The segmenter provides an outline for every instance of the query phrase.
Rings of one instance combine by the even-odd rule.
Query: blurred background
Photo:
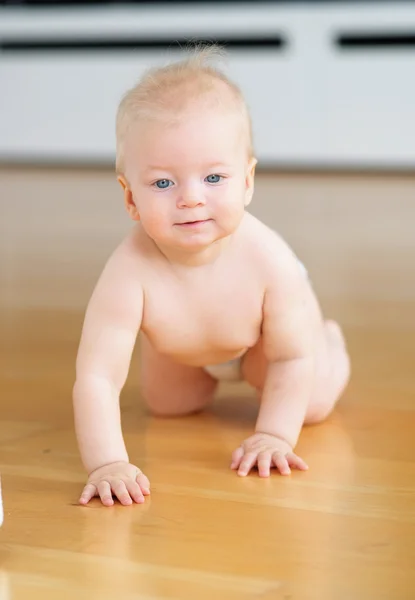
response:
[[[258,158],[263,167],[415,168],[414,74],[415,30],[415,2],[345,1],[208,2],[203,0],[190,2],[115,2],[3,0],[0,4],[0,158],[6,160],[42,162],[112,164],[114,152],[114,114],[120,97],[140,76],[147,67],[177,57],[181,44],[202,39],[223,43],[229,51],[229,73],[242,87],[252,112]]]

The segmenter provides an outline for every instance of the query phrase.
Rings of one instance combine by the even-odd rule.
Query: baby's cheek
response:
[[[238,223],[244,212],[244,204],[243,200],[238,197],[237,199],[233,198],[228,200],[223,206],[223,215],[226,220],[231,224]]]
[[[162,233],[166,226],[166,216],[161,209],[154,210],[150,209],[150,211],[148,207],[140,212],[142,225],[145,228],[149,235]]]

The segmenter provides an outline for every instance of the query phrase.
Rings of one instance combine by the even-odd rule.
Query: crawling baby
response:
[[[75,425],[82,460],[89,477],[79,501],[85,505],[96,495],[108,507],[117,499],[124,505],[143,502],[150,491],[149,479],[130,461],[122,436],[119,401],[138,334],[141,346],[141,394],[153,415],[184,415],[200,411],[211,402],[220,378],[243,380],[257,390],[260,400],[258,417],[251,435],[232,454],[231,467],[244,477],[255,467],[261,477],[269,477],[271,468],[286,476],[292,468],[307,469],[306,463],[294,451],[303,424],[325,420],[348,383],[350,366],[342,332],[336,322],[324,320],[304,267],[282,238],[246,210],[253,197],[256,161],[252,145],[250,115],[239,88],[211,63],[216,50],[202,47],[177,63],[149,71],[122,99],[117,116],[117,171],[127,212],[135,224],[107,261],[87,307],[76,363],[76,379],[73,390]]]

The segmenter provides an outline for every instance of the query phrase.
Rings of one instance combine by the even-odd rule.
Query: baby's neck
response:
[[[215,263],[228,247],[231,241],[233,236],[228,236],[228,237],[221,239],[210,245],[204,248],[193,251],[187,251],[177,250],[173,248],[167,248],[157,245],[158,249],[169,262],[174,266],[180,268],[192,268],[206,266]]]

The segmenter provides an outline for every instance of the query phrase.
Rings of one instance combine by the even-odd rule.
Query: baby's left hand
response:
[[[247,439],[233,452],[231,468],[238,469],[238,475],[246,476],[252,468],[257,465],[260,477],[269,477],[271,467],[275,466],[282,475],[287,475],[291,473],[290,467],[302,470],[308,470],[307,464],[293,452],[291,446],[282,439],[272,435],[264,433],[256,433]]]

